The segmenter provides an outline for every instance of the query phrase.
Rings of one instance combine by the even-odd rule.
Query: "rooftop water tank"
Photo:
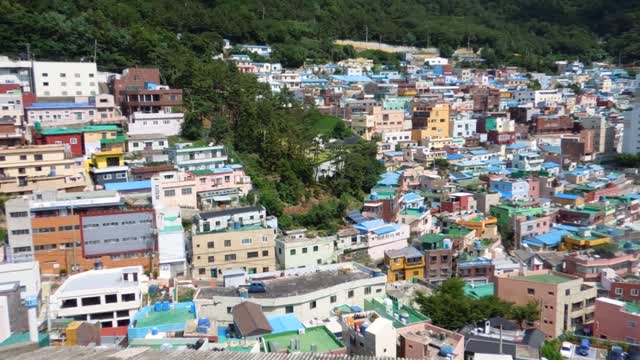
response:
[[[450,355],[453,354],[453,349],[451,346],[447,345],[443,345],[440,349],[438,355],[441,356],[445,357]]]
[[[207,318],[199,318],[198,321],[198,326],[204,326],[209,327],[210,325],[210,320]]]
[[[169,311],[170,307],[169,301],[163,301],[162,304],[162,311]]]
[[[370,324],[366,322],[365,323],[364,322],[360,328],[360,333],[364,335],[366,332],[366,331]]]
[[[154,335],[158,335],[159,331],[156,327],[153,327],[151,330],[151,334]]]
[[[158,302],[155,303],[154,307],[154,311],[158,312],[162,311],[162,303],[158,301]]]

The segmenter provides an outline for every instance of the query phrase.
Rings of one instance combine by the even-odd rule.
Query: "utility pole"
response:
[[[96,64],[97,62],[97,39],[94,39],[94,47],[93,60]]]
[[[68,273],[70,274],[75,271],[76,265],[76,243],[75,228],[72,232],[72,244],[73,242],[72,249],[73,249],[72,253],[72,257],[73,261],[72,262],[70,271]],[[73,218],[74,209],[72,204],[71,206],[71,218]],[[80,232],[83,229],[79,229]]]
[[[365,42],[368,42],[368,25],[365,25]]]
[[[26,46],[27,56],[27,60],[29,61],[31,60],[30,43],[27,43]]]

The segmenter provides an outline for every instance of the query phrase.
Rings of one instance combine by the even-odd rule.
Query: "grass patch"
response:
[[[321,114],[317,114],[312,121],[312,126],[313,130],[322,135],[330,133],[335,127],[338,122],[343,120],[336,117],[328,115]]]

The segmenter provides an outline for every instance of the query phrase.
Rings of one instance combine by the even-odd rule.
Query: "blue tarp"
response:
[[[141,181],[120,182],[114,183],[109,183],[105,184],[105,190],[124,191],[140,190],[147,189],[151,189],[151,180],[143,180]]]
[[[296,331],[305,327],[298,319],[295,314],[291,313],[289,314],[266,317],[272,329],[272,334],[275,334],[290,331]]]

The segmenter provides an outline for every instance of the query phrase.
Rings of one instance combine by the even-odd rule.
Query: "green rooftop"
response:
[[[417,217],[421,216],[424,212],[422,212],[418,209],[410,208],[406,208],[402,210],[401,210],[400,214],[403,215],[408,215]]]
[[[460,238],[461,238],[465,236],[474,231],[473,230],[464,227],[454,226],[453,226],[448,229],[446,233],[442,231],[442,233],[445,237]]]
[[[114,138],[101,139],[100,142],[102,144],[122,143],[126,141],[126,139],[123,134],[119,134]]]
[[[625,302],[624,306],[624,310],[629,313],[638,314],[640,314],[640,304],[636,303],[629,302]]]
[[[299,334],[298,330],[284,332],[276,334],[270,334],[263,337],[266,352],[272,352],[281,351],[287,349],[291,352],[311,352],[311,345],[317,345],[317,352],[324,353],[342,349],[345,347],[342,342],[335,337],[325,326],[305,328],[304,334]],[[290,343],[290,339],[299,339],[300,349],[296,350],[289,349]]]
[[[10,335],[4,342],[0,343],[0,348],[2,347],[14,345],[19,344],[23,344],[30,343],[30,337],[29,332],[18,332]],[[39,338],[38,341],[39,347],[45,347],[49,346],[49,333],[38,333]]]
[[[446,238],[444,235],[440,234],[433,233],[429,233],[421,236],[418,240],[422,243],[434,244],[442,241]]]
[[[193,313],[189,312],[189,308],[180,308],[178,309],[174,309],[167,311],[151,311],[137,319],[136,328],[142,328],[186,322],[188,320],[195,318]]]
[[[162,233],[170,232],[183,231],[184,229],[182,225],[169,225],[160,229],[159,231]]]
[[[512,279],[522,280],[535,282],[549,284],[559,284],[571,281],[569,278],[562,276],[551,274],[542,274],[540,275],[536,275],[520,276],[512,277]]]
[[[167,343],[172,345],[172,350],[182,350],[187,349],[187,345],[191,345],[195,344],[198,340],[198,338],[174,338],[156,339],[134,338],[130,338],[128,343],[128,347],[148,347],[154,349],[160,349],[163,344]]]
[[[486,297],[495,295],[495,287],[494,283],[488,283],[486,284],[477,285],[465,284],[464,291],[465,295],[474,299],[480,299]]]
[[[122,129],[119,126],[115,125],[89,125],[91,126],[86,126],[81,129],[84,132],[88,132],[107,131],[118,131]]]
[[[405,305],[400,305],[394,300],[391,313],[387,312],[387,309],[383,299],[373,299],[371,300],[365,300],[364,309],[366,311],[374,311],[383,317],[393,322],[394,328],[400,328],[405,326],[430,320],[430,318],[410,307]],[[406,324],[404,324],[394,317],[394,313],[403,313],[406,312],[409,316]]]
[[[53,128],[51,129],[46,129],[39,132],[43,135],[61,135],[74,134],[78,134],[82,133],[82,131],[78,129],[57,128]]]

